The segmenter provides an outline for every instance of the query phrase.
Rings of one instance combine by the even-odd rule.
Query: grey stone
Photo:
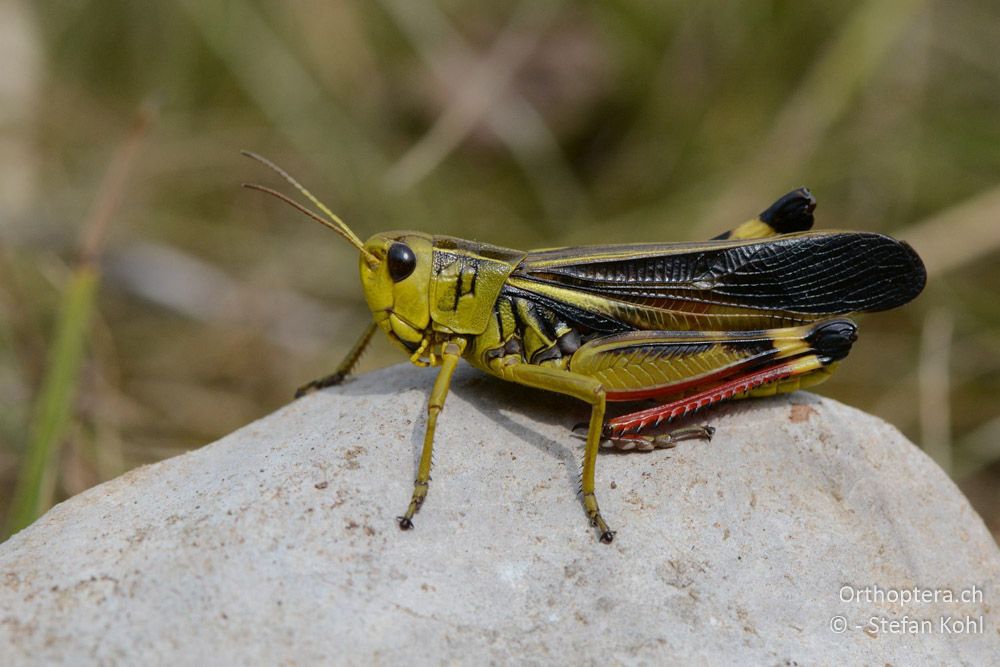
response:
[[[597,498],[617,537],[611,546],[599,544],[575,494],[582,444],[569,430],[588,416],[585,406],[460,369],[439,426],[431,492],[410,533],[398,530],[394,520],[409,500],[432,371],[396,366],[307,397],[198,451],[133,471],[62,503],[0,547],[0,655],[4,664],[435,664],[439,663],[728,664],[995,664],[1000,654],[1000,553],[981,520],[946,475],[892,427],[855,409],[807,393],[731,404],[699,416],[718,429],[712,442],[682,442],[675,450],[600,455]],[[927,619],[932,626],[867,627],[871,619]],[[948,634],[940,619],[974,619],[970,634]],[[917,587],[939,601],[894,600]],[[942,601],[965,590],[974,600]]]

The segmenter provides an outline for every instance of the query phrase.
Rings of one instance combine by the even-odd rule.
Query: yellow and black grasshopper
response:
[[[286,173],[264,158],[246,153],[282,175],[327,216],[328,220],[268,187],[247,185],[275,196],[339,233],[360,251],[360,277],[373,320],[336,372],[302,387],[296,395],[340,383],[351,370],[378,327],[407,352],[415,365],[441,367],[428,401],[425,437],[411,501],[398,526],[408,530],[428,491],[435,427],[459,359],[502,379],[574,397],[592,405],[581,478],[582,501],[588,518],[605,544],[615,537],[600,513],[595,494],[595,463],[602,441],[627,450],[667,447],[684,438],[711,438],[711,427],[690,427],[663,434],[649,434],[657,426],[723,400],[788,392],[826,380],[856,340],[857,326],[843,315],[884,310],[907,303],[922,291],[927,277],[921,260],[908,245],[881,234],[853,232],[811,232],[815,200],[806,188],[788,193],[755,218],[707,242],[572,247],[525,252],[456,238],[406,231],[379,233],[363,243],[341,220]],[[660,405],[604,421],[607,401],[658,400]]]

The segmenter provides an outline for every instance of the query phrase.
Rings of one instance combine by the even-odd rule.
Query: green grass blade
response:
[[[39,394],[30,437],[23,458],[5,532],[9,535],[27,526],[52,504],[59,450],[67,433],[78,388],[78,380],[85,355],[87,336],[95,305],[99,276],[93,267],[85,264],[77,268],[64,294],[56,327],[56,334],[49,352],[47,368]]]

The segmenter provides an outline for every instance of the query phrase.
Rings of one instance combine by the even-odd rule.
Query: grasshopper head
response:
[[[360,251],[360,273],[365,296],[376,323],[395,341],[411,352],[417,351],[431,322],[429,299],[433,254],[433,241],[431,236],[415,232],[391,232],[374,235],[365,243],[335,214],[289,174],[269,160],[252,152],[243,151],[243,154],[275,171],[294,187],[322,212],[322,216],[275,190],[256,184],[243,184],[248,188],[261,191],[277,198],[334,231]]]
[[[359,262],[361,279],[365,297],[376,324],[412,353],[420,344],[431,321],[429,298],[432,269],[433,242],[430,235],[405,231],[376,234],[366,242]],[[378,261],[372,262],[370,256]]]

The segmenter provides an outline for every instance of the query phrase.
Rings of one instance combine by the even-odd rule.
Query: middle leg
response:
[[[558,369],[526,364],[514,364],[503,369],[503,377],[518,383],[571,396],[586,402],[592,406],[586,441],[581,478],[581,490],[584,507],[591,524],[597,528],[600,534],[600,541],[607,544],[612,542],[615,534],[609,527],[601,515],[595,493],[595,479],[596,461],[603,429],[606,404],[606,393],[600,381],[590,377]]]

